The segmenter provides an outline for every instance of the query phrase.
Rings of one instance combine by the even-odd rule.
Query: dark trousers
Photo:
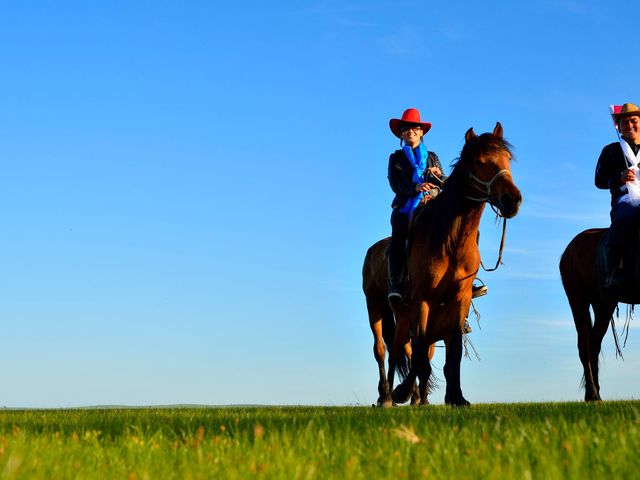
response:
[[[392,284],[396,284],[402,281],[403,273],[405,269],[406,255],[406,244],[408,236],[409,222],[409,214],[400,212],[400,208],[395,208],[392,213],[391,217],[392,235],[388,254],[389,260],[389,277]]]
[[[636,238],[635,234],[640,226],[640,207],[635,207],[623,202],[617,204],[612,214],[612,223],[610,227],[609,240],[611,246],[619,251],[625,247],[629,241]]]

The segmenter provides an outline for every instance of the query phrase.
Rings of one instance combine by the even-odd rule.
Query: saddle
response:
[[[638,246],[640,246],[640,231],[635,231],[635,238],[630,240],[621,255],[622,263],[622,269],[618,269],[615,276],[615,282],[611,283],[606,281],[610,278],[613,271],[619,265],[612,265],[608,254],[609,250],[609,231],[607,231],[600,240],[596,252],[596,258],[598,281],[599,288],[603,298],[626,304],[640,304],[640,254]]]

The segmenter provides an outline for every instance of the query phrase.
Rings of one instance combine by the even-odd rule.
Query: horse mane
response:
[[[413,214],[409,236],[410,240],[414,235],[427,239],[429,250],[445,252],[451,255],[455,253],[456,244],[463,222],[469,220],[463,218],[462,214],[478,203],[467,199],[463,192],[468,179],[468,173],[474,160],[482,155],[494,154],[505,150],[512,156],[512,146],[506,140],[490,133],[485,133],[470,138],[465,144],[459,156],[452,164],[453,169],[451,174],[444,183],[442,192],[433,199],[417,209]],[[482,214],[482,207],[477,212],[478,216]]]

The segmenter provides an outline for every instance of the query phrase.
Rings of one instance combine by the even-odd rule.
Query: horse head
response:
[[[510,161],[512,154],[509,143],[503,139],[503,130],[501,124],[497,122],[493,132],[476,135],[471,127],[465,134],[465,143],[461,155],[461,159],[466,158],[468,167],[467,198],[480,202],[488,201],[498,211],[500,215],[506,218],[512,218],[518,213],[522,200],[521,193],[513,181],[510,168]]]

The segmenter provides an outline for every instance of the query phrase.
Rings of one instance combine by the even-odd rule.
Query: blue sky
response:
[[[387,156],[398,146],[387,121],[413,106],[434,126],[425,139],[446,167],[459,155],[465,130],[490,131],[499,120],[517,155],[511,169],[525,199],[520,214],[509,223],[503,268],[481,275],[491,293],[475,303],[482,317],[471,338],[482,360],[462,360],[462,388],[470,402],[579,400],[581,371],[573,325],[558,274],[558,260],[569,239],[586,228],[608,226],[609,194],[593,187],[593,172],[601,147],[616,140],[607,105],[640,101],[632,66],[637,54],[634,34],[625,19],[640,16],[640,5],[597,1],[483,2],[346,1],[250,2],[21,2],[0,6],[0,197],[2,228],[0,239],[0,365],[0,407],[62,407],[104,404],[370,404],[376,400],[377,372],[361,285],[361,266],[367,247],[389,233],[391,192],[386,179]],[[640,337],[633,321],[623,362],[614,355],[612,334],[605,336],[601,383],[605,399],[638,398]],[[501,230],[488,210],[481,225],[481,252],[487,265],[495,261]],[[433,362],[441,379],[442,353]],[[444,387],[432,399],[441,404]]]

